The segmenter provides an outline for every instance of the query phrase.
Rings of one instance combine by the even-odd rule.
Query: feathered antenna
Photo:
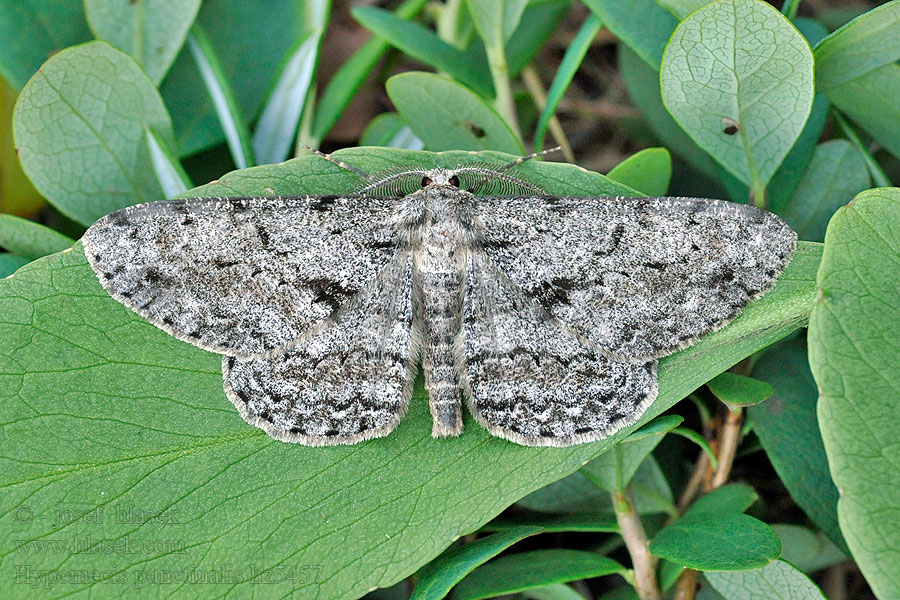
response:
[[[492,174],[487,176],[475,184],[469,191],[473,193],[480,187],[502,172],[510,169],[528,160],[546,155],[561,150],[561,145],[553,148],[538,152],[522,157],[520,157],[494,170]]]

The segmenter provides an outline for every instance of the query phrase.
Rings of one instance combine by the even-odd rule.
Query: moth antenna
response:
[[[331,154],[324,153],[305,144],[300,143],[303,147],[312,153],[342,168],[358,175],[370,182],[374,182],[377,178],[375,176],[364,172],[346,163],[331,156]]]
[[[528,160],[543,156],[561,150],[561,146],[557,146],[540,152],[533,153],[524,157],[520,157],[496,169],[494,173],[500,173],[510,169]],[[489,175],[479,181],[469,189],[473,192],[489,181],[490,181],[493,175]]]

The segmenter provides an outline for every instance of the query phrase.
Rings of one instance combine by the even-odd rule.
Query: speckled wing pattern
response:
[[[550,314],[504,275],[483,251],[472,251],[467,265],[463,331],[467,389],[470,409],[476,419],[495,435],[526,445],[565,446],[599,439],[635,422],[657,396],[656,361],[633,363],[611,361],[597,352],[593,345]]]
[[[598,440],[636,422],[657,395],[656,361],[731,321],[751,301],[771,288],[790,259],[797,237],[778,217],[746,205],[688,198],[557,197],[519,190],[515,196],[477,196],[457,186],[466,169],[409,170],[422,189],[389,197],[367,195],[291,197],[204,198],[157,202],[124,209],[102,218],[84,234],[85,255],[110,295],[173,336],[222,355],[225,392],[245,420],[277,439],[311,445],[345,444],[388,434],[406,411],[419,359],[430,383],[436,435],[457,435],[463,428],[458,406],[463,395],[474,417],[494,435],[525,445],[564,446]],[[500,172],[474,169],[476,175],[501,176]]]
[[[668,355],[732,320],[751,301],[770,289],[789,261],[796,242],[796,234],[777,216],[751,206],[722,201],[690,198],[564,197],[484,198],[478,212],[484,229],[482,244],[487,255],[523,292],[580,334],[592,340],[606,356],[624,361],[645,361]]]
[[[238,358],[224,355],[223,366],[226,393],[245,420],[263,429],[276,439],[313,445],[345,444],[385,435],[391,431],[406,411],[415,375],[418,349],[414,344],[412,332],[412,284],[411,255],[408,249],[399,252],[374,282],[331,317],[279,353],[266,357]]]
[[[121,209],[102,218],[87,231],[83,239],[86,257],[109,294],[157,326],[182,340],[214,352],[237,356],[252,356],[281,348],[324,319],[373,280],[396,253],[394,211],[397,200],[372,197],[315,197],[204,198],[157,202]]]

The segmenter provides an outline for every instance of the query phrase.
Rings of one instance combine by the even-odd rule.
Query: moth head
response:
[[[451,170],[439,168],[428,171],[422,178],[421,184],[423,189],[432,186],[460,188],[460,179],[455,170]]]

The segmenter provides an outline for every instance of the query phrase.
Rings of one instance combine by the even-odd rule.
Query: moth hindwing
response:
[[[224,390],[244,419],[279,440],[312,445],[344,444],[389,434],[407,410],[418,363],[422,364],[436,438],[462,432],[462,400],[476,420],[494,435],[525,445],[564,446],[600,439],[636,422],[657,394],[656,361],[732,321],[748,303],[769,290],[790,259],[797,237],[779,217],[750,206],[696,198],[647,198],[548,194],[515,170],[520,162],[395,170],[374,176],[326,156],[361,179],[353,194],[195,198],[155,202],[123,209],[98,220],[84,235],[85,253],[101,284],[115,299],[179,339],[223,355]]]

